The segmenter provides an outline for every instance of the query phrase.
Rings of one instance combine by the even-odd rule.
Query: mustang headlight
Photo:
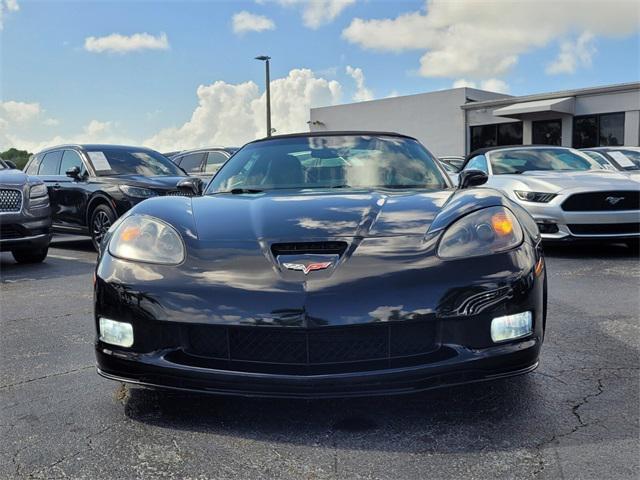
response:
[[[523,234],[522,229],[515,216],[510,210],[504,207],[489,207],[466,215],[449,226],[442,237],[438,249],[438,256],[447,259],[469,257],[487,255],[502,252],[518,246],[523,241]]]
[[[36,184],[30,187],[29,196],[30,199],[34,199],[43,197],[47,195],[47,188],[45,184]]]
[[[140,198],[147,198],[152,197],[158,194],[154,191],[146,188],[138,187],[127,185],[120,185],[119,187],[122,192],[126,195],[131,197]]]
[[[520,191],[513,191],[519,199],[525,201],[539,203],[547,203],[558,195],[551,193],[538,192]]]
[[[159,219],[147,216],[134,214],[124,219],[116,228],[109,242],[109,252],[116,257],[129,260],[159,264],[176,265],[182,263],[185,257],[185,247],[181,236],[173,227]]]

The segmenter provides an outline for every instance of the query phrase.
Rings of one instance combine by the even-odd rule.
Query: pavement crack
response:
[[[91,368],[95,368],[95,365],[91,365],[85,366],[73,369],[67,371],[54,373],[43,376],[30,379],[0,386],[0,390],[14,387],[45,379],[71,374],[83,371]]]

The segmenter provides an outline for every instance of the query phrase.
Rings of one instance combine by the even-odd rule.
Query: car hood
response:
[[[299,191],[289,194],[274,191],[255,194],[221,194],[192,198],[192,209],[199,241],[254,240],[268,239],[273,240],[324,239],[335,237],[363,237],[399,235],[424,235],[437,214],[452,194],[453,189],[434,192],[401,192],[359,191],[336,194],[335,192]]]
[[[555,171],[530,171],[515,175],[497,175],[493,177],[494,182],[489,182],[496,186],[503,187],[508,185],[516,189],[521,188],[533,191],[555,193],[574,188],[590,188],[598,190],[638,189],[638,184],[630,179],[627,174],[604,170],[591,170],[589,171],[569,171],[565,172]]]
[[[100,181],[106,183],[110,183],[122,185],[131,185],[146,188],[160,190],[168,190],[175,189],[178,183],[188,177],[184,176],[159,176],[147,177],[147,176],[131,174],[132,175],[103,176],[99,177]]]
[[[19,170],[15,169],[4,169],[0,171],[0,185],[6,185],[19,186],[23,185],[28,182],[28,176],[23,172]]]

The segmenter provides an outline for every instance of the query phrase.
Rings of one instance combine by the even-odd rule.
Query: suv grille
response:
[[[604,235],[608,234],[612,235],[619,234],[617,235],[626,234],[640,234],[640,223],[620,223],[618,224],[569,224],[568,227],[573,234],[578,235]]]
[[[22,192],[18,190],[14,189],[0,189],[0,212],[17,212],[21,210],[22,204]]]
[[[636,191],[607,191],[605,192],[599,192],[579,193],[572,195],[563,202],[562,209],[566,211],[601,211],[624,210],[640,210],[640,192]]]
[[[315,254],[320,255],[324,254],[339,255],[343,254],[347,247],[347,243],[340,241],[329,241],[325,242],[310,242],[288,243],[280,243],[272,244],[271,249],[272,253],[276,257],[280,255],[310,255]]]
[[[295,327],[260,327],[205,325],[186,326],[188,343],[185,349],[187,354],[225,361],[223,368],[244,371],[256,371],[286,373],[330,373],[345,372],[363,369],[363,363],[379,368],[382,362],[387,367],[392,361],[432,353],[437,347],[437,323],[432,321],[389,323],[304,329]]]

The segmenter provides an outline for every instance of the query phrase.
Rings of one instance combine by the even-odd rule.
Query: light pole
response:
[[[270,77],[269,62],[271,57],[263,55],[255,57],[256,60],[264,61],[266,69],[266,111],[267,133],[267,137],[270,137],[272,132],[271,123],[271,117],[270,94]]]

